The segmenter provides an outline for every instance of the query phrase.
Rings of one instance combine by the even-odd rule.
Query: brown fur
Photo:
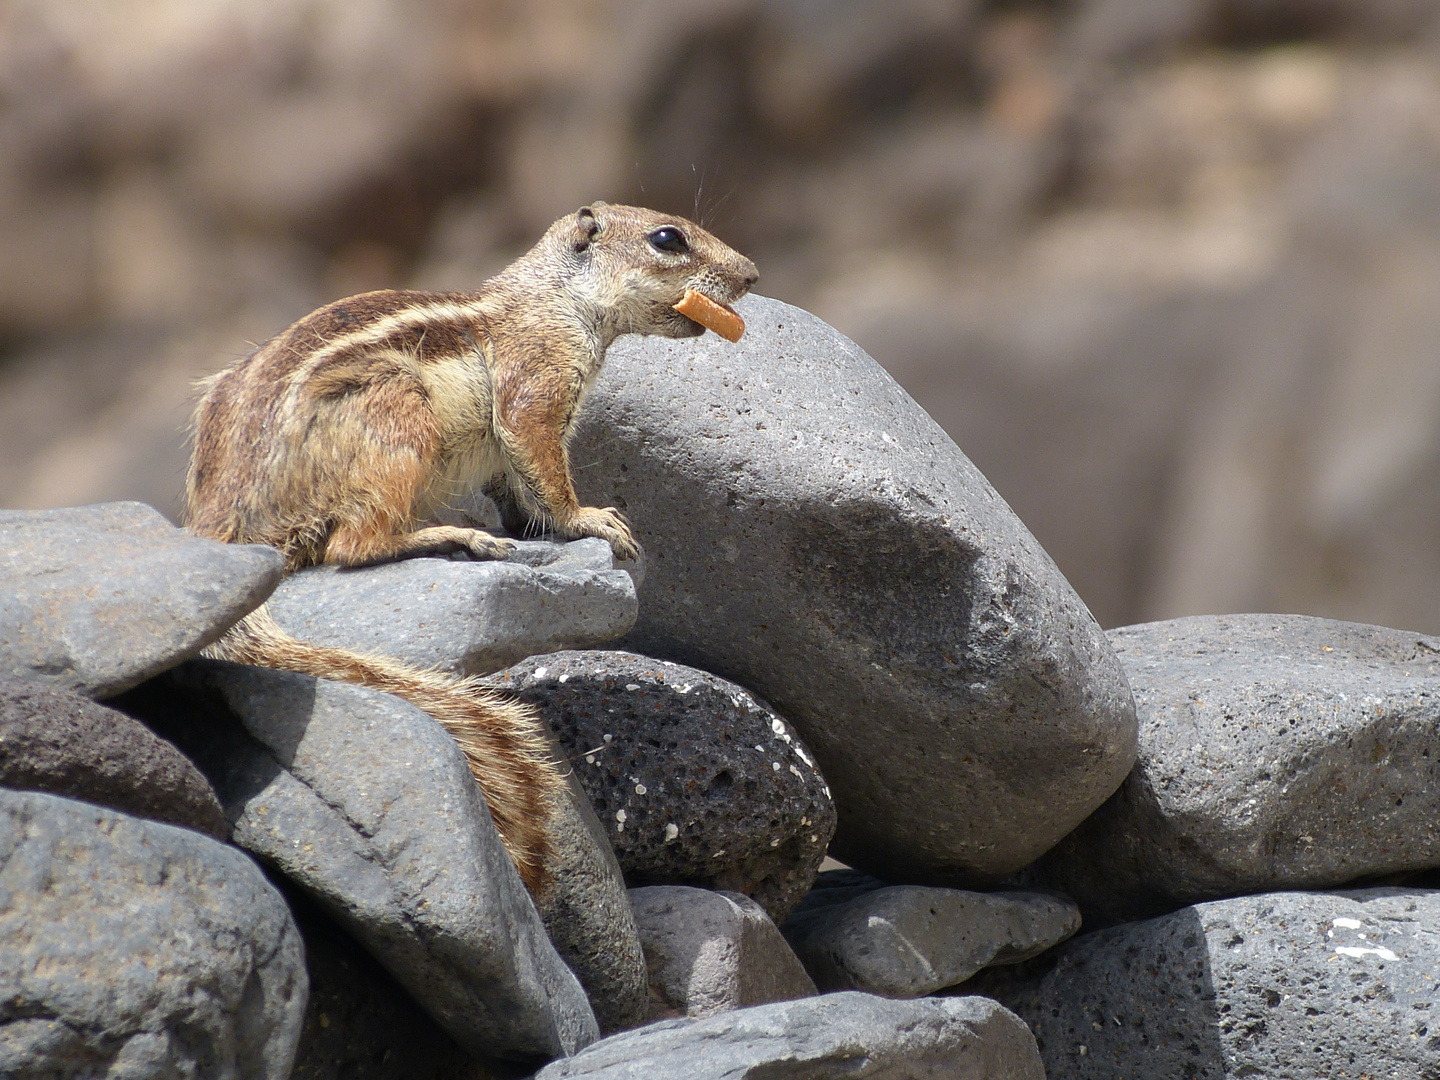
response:
[[[691,222],[647,210],[596,203],[554,223],[531,252],[471,293],[373,292],[337,301],[305,317],[246,358],[207,380],[194,420],[194,447],[187,483],[187,523],[196,534],[229,542],[270,544],[283,551],[288,573],[322,562],[354,567],[391,559],[464,550],[479,558],[504,558],[510,543],[479,529],[425,523],[454,497],[482,490],[495,500],[507,530],[522,534],[548,527],[564,538],[604,537],[622,560],[640,553],[628,524],[615,509],[580,506],[572,485],[566,445],[582,401],[613,339],[625,333],[695,336],[704,329],[672,309],[689,288],[728,304],[746,292],[758,276],[752,263]],[[444,724],[465,751],[508,848],[531,889],[543,884],[548,801],[562,784],[533,711],[466,680],[297,641],[284,633],[262,606],[209,651],[219,657],[358,683],[405,697]],[[665,226],[681,232],[688,250],[674,253],[650,241]]]

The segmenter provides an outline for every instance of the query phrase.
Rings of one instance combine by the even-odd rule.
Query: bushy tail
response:
[[[423,710],[441,724],[457,742],[481,788],[502,839],[527,887],[536,894],[545,887],[551,803],[565,782],[550,754],[541,719],[530,706],[509,698],[474,679],[414,668],[392,659],[307,643],[291,637],[275,622],[266,605],[259,606],[205,652],[213,658],[280,669],[355,684],[396,695]]]

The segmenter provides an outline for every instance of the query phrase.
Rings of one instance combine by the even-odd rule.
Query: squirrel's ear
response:
[[[573,248],[577,253],[585,251],[600,229],[593,208],[586,206],[579,209],[575,214],[572,241]]]

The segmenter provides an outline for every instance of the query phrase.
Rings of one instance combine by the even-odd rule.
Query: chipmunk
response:
[[[634,558],[640,549],[625,518],[613,508],[581,506],[574,492],[566,448],[579,408],[615,338],[632,333],[682,338],[704,334],[705,326],[675,309],[715,311],[723,323],[739,322],[730,308],[759,278],[753,263],[692,222],[644,209],[596,202],[555,222],[530,252],[471,293],[376,291],[336,301],[306,316],[248,356],[206,380],[193,422],[193,451],[186,483],[186,521],[193,534],[228,542],[271,544],[285,555],[287,574],[320,563],[357,567],[398,558],[463,551],[480,559],[504,558],[512,544],[482,529],[425,523],[455,496],[482,491],[497,504],[505,530],[520,536],[545,527],[563,538],[601,537],[621,560]],[[545,886],[547,805],[565,781],[548,754],[541,720],[533,710],[467,679],[411,668],[399,661],[304,643],[285,634],[262,604],[206,651],[209,656],[361,684],[405,698],[441,722],[462,747],[515,864],[532,892]]]

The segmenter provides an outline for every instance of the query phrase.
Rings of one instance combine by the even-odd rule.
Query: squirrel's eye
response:
[[[649,234],[648,239],[652,246],[658,250],[678,254],[689,252],[689,245],[683,233],[677,228],[666,226],[658,229]]]

